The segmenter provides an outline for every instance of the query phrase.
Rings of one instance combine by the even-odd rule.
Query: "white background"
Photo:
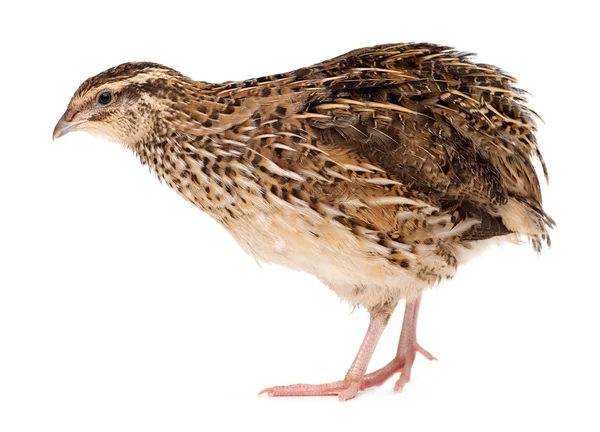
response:
[[[1,11],[0,294],[0,432],[32,431],[365,430],[513,430],[599,430],[599,379],[598,186],[598,47],[597,14],[574,0],[559,6],[522,2],[272,2],[145,2],[131,7],[127,2],[4,4]],[[310,276],[268,266],[259,268],[217,224],[161,184],[125,148],[77,132],[53,143],[50,134],[76,88],[85,78],[124,61],[149,60],[166,64],[194,78],[207,81],[234,80],[293,70],[366,45],[404,41],[431,41],[479,53],[479,60],[499,65],[517,77],[532,96],[531,105],[547,121],[538,135],[552,178],[545,192],[546,209],[557,221],[552,248],[539,257],[527,247],[495,249],[463,268],[455,279],[424,295],[418,339],[440,362],[416,361],[412,381],[401,394],[392,393],[393,380],[342,405],[334,398],[257,398],[256,393],[265,386],[342,379],[365,333],[368,317],[362,309],[354,312]],[[400,306],[382,340],[371,365],[379,368],[394,354],[403,314]]]

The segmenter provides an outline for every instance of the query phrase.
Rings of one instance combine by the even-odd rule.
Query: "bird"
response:
[[[73,131],[83,131],[126,146],[162,181],[225,228],[246,253],[260,262],[271,263],[311,274],[353,307],[363,307],[371,316],[365,337],[344,378],[323,384],[297,384],[268,387],[258,393],[273,396],[336,396],[342,402],[399,374],[393,390],[400,391],[408,384],[417,353],[432,361],[435,357],[416,341],[417,320],[423,292],[454,276],[458,268],[493,244],[530,243],[537,252],[550,245],[549,231],[555,223],[543,209],[540,181],[534,163],[538,162],[547,181],[549,175],[535,137],[539,116],[528,106],[527,93],[518,87],[516,79],[496,66],[475,62],[475,54],[432,43],[394,43],[361,48],[323,62],[289,72],[239,81],[215,83],[194,80],[168,67],[152,62],[126,62],[85,80],[76,91],[53,131],[53,140]],[[390,318],[400,301],[406,306],[396,354],[385,367],[368,373],[369,361]]]

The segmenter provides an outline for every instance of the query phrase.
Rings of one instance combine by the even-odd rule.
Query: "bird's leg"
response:
[[[435,357],[419,345],[417,341],[416,334],[417,319],[421,300],[420,294],[417,298],[411,300],[407,300],[406,304],[403,324],[396,356],[392,361],[382,368],[374,372],[365,375],[363,381],[363,389],[380,385],[396,373],[400,371],[401,375],[394,387],[394,391],[401,391],[405,385],[410,380],[411,370],[417,353],[420,353],[429,360],[435,360]]]
[[[354,398],[358,391],[364,388],[363,379],[367,368],[376,346],[387,324],[391,315],[391,311],[381,314],[371,314],[369,327],[358,352],[353,362],[346,375],[344,380],[323,384],[314,385],[308,384],[299,384],[284,386],[278,386],[264,389],[258,395],[265,393],[271,396],[312,396],[337,395],[339,400],[342,401]]]

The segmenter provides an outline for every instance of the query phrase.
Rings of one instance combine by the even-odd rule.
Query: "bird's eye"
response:
[[[113,99],[112,93],[108,91],[103,91],[105,92],[100,93],[97,98],[97,103],[102,106],[105,106],[111,103]]]

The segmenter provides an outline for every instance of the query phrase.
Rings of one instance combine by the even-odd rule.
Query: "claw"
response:
[[[260,391],[257,395],[257,397],[258,397],[264,394],[267,394],[267,396],[271,396],[272,395],[269,393],[273,391],[273,387],[268,387],[270,388],[265,388]]]

